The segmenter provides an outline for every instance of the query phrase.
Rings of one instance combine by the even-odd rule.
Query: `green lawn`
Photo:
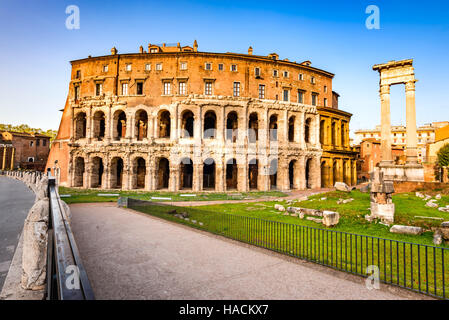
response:
[[[99,202],[115,202],[119,198],[116,196],[108,197],[102,196],[98,196],[99,193],[110,194],[118,194],[121,196],[132,197],[136,199],[147,200],[151,201],[151,197],[158,197],[171,198],[171,200],[153,200],[158,202],[185,201],[196,201],[219,200],[234,200],[255,199],[263,197],[271,197],[276,198],[288,196],[287,194],[279,191],[261,192],[228,192],[230,193],[200,192],[196,193],[190,192],[166,192],[162,191],[158,192],[138,191],[107,190],[93,189],[83,189],[59,187],[59,195],[70,195],[70,197],[63,197],[62,199],[69,204],[76,203]],[[190,194],[197,195],[194,197],[183,197],[182,194]]]

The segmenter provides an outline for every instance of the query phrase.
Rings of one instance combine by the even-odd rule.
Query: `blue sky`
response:
[[[264,55],[274,52],[293,61],[311,60],[313,66],[335,73],[333,89],[341,95],[340,108],[354,114],[350,130],[373,127],[380,122],[380,105],[378,93],[378,73],[371,70],[374,64],[413,57],[416,77],[419,81],[416,86],[416,104],[418,125],[434,121],[449,120],[449,77],[449,1],[318,1],[237,1],[233,2],[207,1],[71,1],[0,0],[0,97],[0,123],[25,124],[46,129],[57,129],[67,94],[71,60],[92,56],[109,54],[111,46],[116,46],[120,53],[137,52],[140,45],[145,46],[149,43],[173,43],[192,44],[196,38],[201,51],[246,53],[250,44],[254,49],[254,54]],[[392,124],[405,124],[405,95],[403,86],[394,86],[391,91]],[[65,26],[66,15],[65,10],[68,5],[77,5],[80,9],[80,30],[68,30]],[[365,27],[366,7],[373,4],[380,8],[380,30],[369,30]]]

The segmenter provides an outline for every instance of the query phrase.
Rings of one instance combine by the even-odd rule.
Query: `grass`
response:
[[[132,197],[136,199],[151,201],[151,197],[160,197],[171,198],[171,200],[153,200],[159,202],[188,201],[229,200],[243,200],[256,199],[264,197],[271,197],[276,198],[288,196],[287,194],[279,191],[259,192],[232,192],[228,193],[202,192],[195,193],[191,192],[169,192],[161,191],[157,192],[139,191],[106,190],[94,189],[81,189],[75,188],[59,187],[59,195],[70,195],[70,197],[64,197],[63,199],[67,204],[77,203],[100,202],[115,202],[119,198],[116,196],[97,196],[102,193],[118,194],[121,196]],[[183,197],[182,194],[192,194],[197,195],[194,197]]]

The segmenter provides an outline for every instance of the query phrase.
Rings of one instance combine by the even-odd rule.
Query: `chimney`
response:
[[[111,50],[111,55],[116,55],[118,51],[117,50],[114,46]]]
[[[252,55],[253,53],[253,48],[250,46],[248,49],[248,55]]]
[[[144,53],[143,46],[139,46],[141,47],[139,49],[140,53]]]
[[[197,52],[198,50],[198,45],[197,40],[194,40],[194,42],[193,46],[194,52]]]

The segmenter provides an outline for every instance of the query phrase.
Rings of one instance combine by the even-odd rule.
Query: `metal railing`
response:
[[[357,275],[365,277],[371,275],[372,267],[367,270],[369,266],[377,266],[378,276],[381,282],[401,287],[439,298],[448,299],[449,284],[446,280],[449,276],[449,249],[445,248],[357,234],[286,223],[256,218],[216,212],[209,212],[198,209],[195,217],[196,221],[181,219],[154,207],[147,202],[128,198],[128,207],[169,220],[174,221],[253,245]],[[166,212],[176,210],[180,212],[186,209],[168,206]]]
[[[47,265],[47,277],[46,300],[94,300],[94,294],[92,289],[85,269],[82,263],[80,256],[70,225],[64,216],[60,198],[57,190],[55,178],[48,171],[48,193],[50,210],[48,230]]]

